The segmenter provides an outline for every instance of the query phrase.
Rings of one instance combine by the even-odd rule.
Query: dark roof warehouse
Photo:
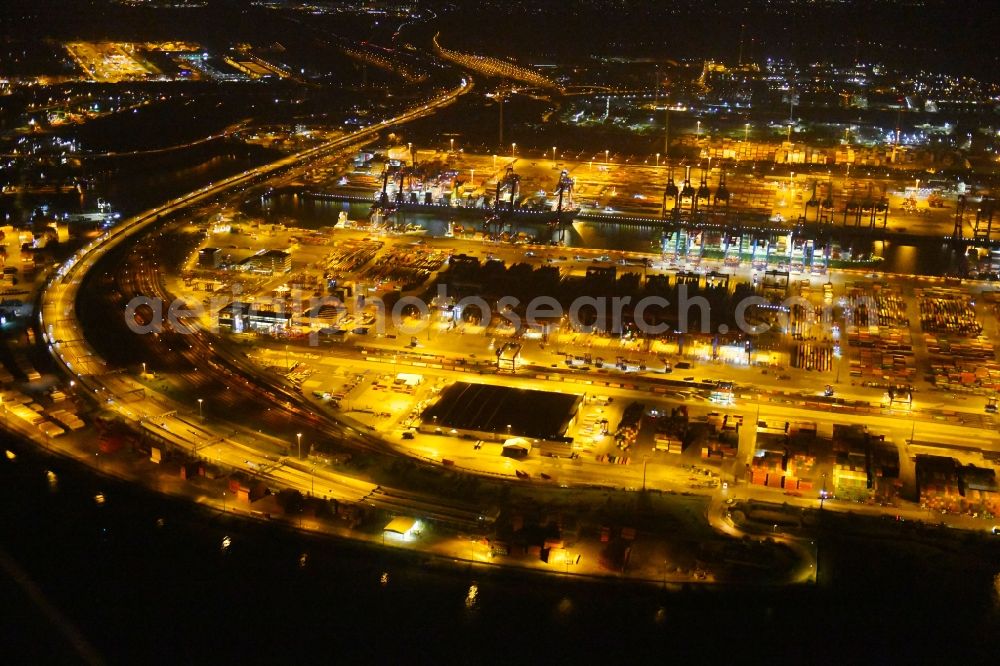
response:
[[[438,401],[423,413],[424,424],[463,431],[489,433],[552,440],[562,438],[577,412],[582,399],[579,395],[461,382],[457,382],[443,391]]]

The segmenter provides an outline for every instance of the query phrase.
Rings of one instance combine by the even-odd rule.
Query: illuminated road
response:
[[[440,32],[433,37],[433,44],[435,52],[445,59],[487,76],[504,79],[510,79],[522,82],[545,89],[558,88],[558,84],[528,68],[518,66],[506,61],[491,57],[473,54],[467,54],[447,49],[441,46],[438,40]]]
[[[125,221],[79,250],[56,271],[42,295],[40,318],[44,339],[56,360],[75,378],[82,390],[91,391],[97,399],[140,428],[195,454],[199,454],[228,467],[256,472],[284,486],[344,500],[357,501],[368,498],[380,489],[371,484],[291,460],[281,455],[286,445],[256,433],[233,432],[230,426],[222,434],[203,423],[195,423],[172,401],[149,390],[127,376],[108,372],[104,362],[85,339],[75,312],[78,291],[85,275],[104,257],[116,247],[152,227],[164,218],[213,199],[229,191],[254,185],[267,178],[326,156],[349,149],[375,137],[380,131],[433,113],[472,89],[472,81],[463,79],[461,85],[428,102],[394,117],[277,161],[230,177],[174,199]]]
[[[185,143],[159,148],[129,151],[115,151],[96,153],[83,153],[81,157],[92,158],[121,157],[131,157],[143,155],[150,155],[167,153],[186,149],[212,142],[219,139],[229,137],[243,129],[250,123],[249,118],[230,125],[215,133]]]
[[[281,486],[295,488],[305,493],[386,507],[416,509],[427,515],[462,516],[472,523],[475,511],[435,504],[428,499],[386,489],[287,457],[288,443],[227,424],[209,423],[191,418],[189,405],[185,407],[127,376],[108,372],[104,362],[85,340],[75,312],[77,292],[85,274],[113,249],[153,227],[156,223],[191,206],[208,202],[233,189],[249,187],[318,159],[339,153],[374,137],[378,131],[434,112],[473,87],[465,80],[460,87],[406,113],[259,168],[247,171],[170,201],[123,223],[76,253],[57,271],[43,295],[41,317],[43,334],[54,356],[79,382],[80,386],[142,429],[181,448],[230,468],[253,472]],[[517,462],[518,467],[526,465],[539,476],[544,469],[561,485],[595,485],[638,489],[640,474],[644,487],[670,489],[686,487],[686,473],[666,465],[613,466],[577,461],[544,461]],[[515,464],[511,459],[477,457],[469,451],[452,456],[473,472],[512,476]],[[891,429],[899,427],[898,416],[865,414],[837,414],[837,422],[870,424]],[[327,414],[322,424],[356,444],[369,445],[378,440],[336,421],[336,416]],[[804,405],[761,406],[759,414],[814,419],[814,411]],[[650,393],[654,383],[650,378],[628,379],[629,388],[601,387],[601,392],[627,399],[643,389]],[[284,409],[294,410],[301,401],[288,387],[267,386],[268,396]],[[523,377],[491,377],[480,379],[522,387],[548,388],[553,380]],[[166,295],[150,270],[138,276],[136,293]],[[253,377],[255,370],[251,364],[228,358],[229,367],[221,370],[231,377]],[[953,424],[933,424],[934,433],[953,438],[969,438],[970,431]],[[203,358],[222,357],[204,346],[199,352]],[[469,375],[439,373],[452,379],[470,379]],[[198,334],[191,338],[194,345],[208,345]],[[765,491],[761,491],[761,499],[774,499]],[[745,494],[757,496],[755,489],[747,489]],[[744,460],[751,451],[741,450]]]

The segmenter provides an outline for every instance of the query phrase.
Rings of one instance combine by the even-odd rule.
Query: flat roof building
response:
[[[425,432],[440,432],[498,441],[518,437],[550,441],[564,441],[566,432],[575,420],[583,397],[579,395],[461,382],[456,382],[444,390],[436,403],[424,411],[421,430]]]
[[[221,328],[228,329],[235,333],[254,332],[259,333],[274,334],[286,332],[290,327],[292,316],[291,312],[281,308],[266,308],[245,302],[235,301],[222,308],[218,315],[218,323]]]
[[[206,247],[199,250],[198,261],[198,267],[213,269],[219,267],[221,263],[222,255],[221,249],[213,247]]]
[[[412,541],[420,532],[421,522],[411,517],[397,516],[390,521],[383,529],[383,536],[387,538],[404,541]]]
[[[286,273],[291,271],[291,257],[290,253],[279,250],[262,250],[244,260],[242,263],[244,269],[252,272],[265,274]]]

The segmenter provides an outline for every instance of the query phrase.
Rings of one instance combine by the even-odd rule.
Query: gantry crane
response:
[[[696,200],[696,191],[691,182],[691,166],[685,166],[685,178],[681,189],[679,198],[682,208],[685,202],[687,202],[690,208],[694,209],[697,205]]]
[[[820,200],[817,195],[818,181],[813,179],[812,186],[811,197],[805,202],[804,207],[803,216],[808,223],[809,211],[814,209],[815,213],[815,221],[819,222],[820,210]]]
[[[519,193],[520,176],[514,172],[513,166],[508,166],[504,177],[497,182],[494,205],[491,213],[485,223],[485,231],[491,238],[498,238],[502,232],[513,212],[517,209],[520,198]]]
[[[825,195],[820,204],[822,212],[822,222],[833,223],[833,211],[834,207],[833,190],[833,185],[832,181],[826,182]]]
[[[670,167],[668,173],[668,181],[664,191],[662,203],[662,212],[661,216],[665,218],[667,215],[667,199],[670,198],[673,200],[673,207],[675,210],[678,206],[679,198],[679,190],[674,180],[673,167]]]
[[[705,169],[701,168],[701,174],[700,183],[695,196],[694,205],[694,209],[696,209],[703,205],[708,206],[711,201],[711,191],[708,185],[708,175]]]
[[[561,245],[565,239],[565,228],[564,209],[573,209],[573,181],[570,177],[568,171],[564,169],[560,174],[559,180],[556,187],[557,201],[554,222],[558,229],[558,241]]]
[[[396,210],[396,203],[390,200],[387,190],[390,175],[388,165],[384,169],[382,175],[382,186],[374,204],[372,205],[369,216],[370,222],[373,226],[381,226]]]
[[[720,170],[720,181],[714,197],[714,205],[717,206],[722,202],[727,207],[729,206],[730,194],[726,186],[725,170]]]

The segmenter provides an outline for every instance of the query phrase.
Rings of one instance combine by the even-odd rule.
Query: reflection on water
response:
[[[896,249],[894,263],[898,272],[914,274],[918,272],[918,265],[917,261],[919,252],[917,247],[910,245],[899,245]]]
[[[798,654],[829,643],[831,635],[851,636],[850,649],[865,645],[870,662],[909,662],[910,653],[935,654],[942,644],[982,652],[967,663],[994,663],[1000,624],[1000,578],[988,544],[940,533],[929,527],[900,540],[845,536],[840,528],[823,534],[825,585],[781,588],[684,586],[676,589],[571,579],[497,567],[469,569],[402,551],[339,540],[321,541],[270,524],[212,513],[192,503],[155,494],[112,477],[97,477],[75,462],[49,456],[13,440],[3,446],[17,454],[0,456],[0,548],[19,561],[50,599],[98,649],[125,663],[143,663],[154,652],[162,662],[189,661],[193,652],[203,661],[256,661],[278,649],[285,661],[312,658],[321,651],[359,646],[360,654],[348,653],[348,663],[371,663],[373,646],[394,652],[377,661],[404,664],[414,651],[439,646],[444,654],[428,661],[451,664],[457,654],[508,655],[521,646],[558,645],[559,661],[604,662],[594,636],[607,636],[609,662],[648,662],[650,654],[680,654],[682,661],[730,663],[743,645],[758,645],[762,636],[781,635],[780,644]],[[4,629],[43,635],[51,625],[36,626],[36,613],[6,613]],[[70,659],[36,658],[45,645],[34,643],[31,663],[61,663]],[[60,492],[49,491],[48,472],[58,476]],[[234,598],[254,612],[234,612]],[[875,590],[879,604],[859,603]],[[104,506],[92,501],[97,492],[108,497]],[[689,661],[684,646],[697,651]]]
[[[574,606],[572,600],[568,597],[563,597],[558,603],[556,607],[557,613],[561,616],[565,617],[570,615],[574,611]]]
[[[838,235],[835,230],[834,238],[841,248],[857,257],[872,255],[883,258],[873,269],[890,273],[940,275],[952,273],[963,265],[961,253],[939,239],[870,240],[862,235]],[[312,229],[335,225],[341,212],[346,212],[350,220],[368,220],[370,205],[303,198],[296,195],[284,194],[265,199],[259,204],[268,220]],[[570,248],[590,248],[625,251],[650,252],[657,246],[663,232],[662,227],[651,225],[617,225],[577,219],[566,230],[565,245]],[[399,222],[424,227],[430,236],[444,236],[448,231],[448,221],[425,213],[404,213]],[[558,240],[558,231],[544,225],[519,223],[512,226],[514,234],[523,234],[543,244]],[[454,224],[463,226],[466,231],[480,231],[483,225],[474,219],[455,219]],[[247,212],[260,213],[260,208]]]
[[[91,185],[82,193],[8,196],[0,197],[0,220],[16,224],[26,223],[36,209],[45,205],[51,214],[65,212],[74,213],[95,209],[100,198],[111,203],[115,210],[126,216],[151,208],[171,198],[272,160],[277,153],[255,146],[236,146],[219,143],[161,155],[125,158],[91,160],[86,162],[83,175]]]
[[[471,610],[475,608],[478,601],[479,589],[477,584],[473,583],[469,588],[465,599],[466,607]]]
[[[960,263],[961,256],[951,245],[929,238],[919,244],[911,240],[900,242],[889,240],[883,241],[879,240],[872,243],[872,253],[883,258],[882,269],[889,272],[907,274],[944,274],[954,270]]]

